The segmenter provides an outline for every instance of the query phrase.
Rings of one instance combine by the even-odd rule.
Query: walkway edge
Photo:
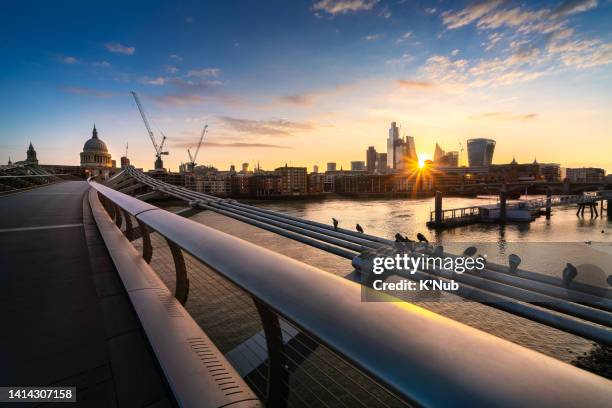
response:
[[[89,201],[95,221],[111,257],[161,368],[179,406],[184,407],[260,407],[261,403],[253,392],[184,308],[176,299],[114,223],[103,208],[94,189],[89,189]],[[221,388],[228,388],[228,381],[232,381],[233,389],[226,391]],[[222,381],[224,385],[220,385],[216,378]]]

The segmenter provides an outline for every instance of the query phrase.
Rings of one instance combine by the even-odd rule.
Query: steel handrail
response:
[[[408,303],[384,302],[363,302],[361,285],[307,265],[161,209],[155,209],[132,215],[265,305],[411,403],[423,406],[574,406],[587,404],[592,407],[609,405],[612,389],[610,381],[580,369],[438,315]],[[91,186],[122,209],[135,208],[138,200],[92,181]]]

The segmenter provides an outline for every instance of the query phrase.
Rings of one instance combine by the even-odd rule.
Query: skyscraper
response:
[[[433,159],[434,162],[438,162],[444,157],[445,153],[445,151],[440,147],[438,143],[436,143],[434,152]]]
[[[389,131],[389,135],[387,141],[387,166],[391,169],[396,169],[396,146],[398,141],[400,141],[399,133],[399,129],[396,124],[396,122],[392,122]]]
[[[377,157],[376,169],[378,173],[382,174],[386,173],[388,168],[387,163],[387,153],[379,153],[378,152]]]
[[[336,163],[334,162],[328,162],[327,165],[327,171],[336,171]]]
[[[374,146],[369,146],[366,152],[366,168],[369,173],[374,173],[375,169],[376,171],[377,152]]]
[[[492,139],[480,138],[476,138],[474,139],[469,139],[467,142],[468,158],[469,166],[472,167],[487,166],[491,165],[496,142]]]
[[[390,169],[401,170],[407,169],[418,164],[418,158],[414,138],[411,136],[406,136],[403,140],[399,135],[399,129],[396,124],[396,122],[392,122],[389,131],[389,136],[387,140],[387,164]]]

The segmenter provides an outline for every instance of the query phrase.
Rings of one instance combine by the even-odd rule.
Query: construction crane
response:
[[[144,123],[149,136],[153,144],[155,151],[156,158],[154,166],[155,170],[164,170],[163,163],[161,156],[170,154],[168,152],[163,150],[164,145],[166,137],[162,132],[162,140],[159,146],[157,143],[155,137],[151,129],[148,121],[140,101],[135,91],[131,91],[132,96],[133,96],[138,108]]]
[[[195,151],[194,155],[191,154],[190,149],[187,149],[188,154],[189,158],[189,163],[187,163],[187,165],[188,171],[193,172],[195,168],[196,164],[196,159],[198,155],[204,137],[208,127],[208,125],[205,125],[201,133],[201,135]]]

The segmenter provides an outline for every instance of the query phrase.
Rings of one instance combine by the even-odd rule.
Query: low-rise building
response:
[[[307,167],[290,167],[286,165],[284,167],[280,167],[274,170],[281,178],[281,195],[298,195],[307,194]]]
[[[566,179],[570,182],[579,183],[583,183],[600,182],[604,181],[605,175],[605,170],[601,168],[585,167],[580,168],[566,168]]]

